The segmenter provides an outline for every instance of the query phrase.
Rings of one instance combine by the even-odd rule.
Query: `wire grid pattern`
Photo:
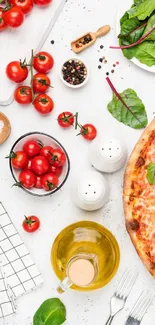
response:
[[[34,289],[43,283],[43,279],[41,275],[33,261],[28,251],[19,234],[13,224],[9,216],[2,203],[0,201],[0,262],[2,263],[4,270],[5,275],[6,273],[7,282],[16,298]],[[0,288],[0,294],[1,292],[1,286]]]
[[[4,318],[5,316],[9,316],[15,313],[15,308],[14,310],[13,305],[10,297],[9,294],[8,288],[3,274],[0,267],[0,318]]]

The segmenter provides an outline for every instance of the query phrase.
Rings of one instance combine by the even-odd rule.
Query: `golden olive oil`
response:
[[[106,285],[113,277],[118,269],[120,257],[120,253],[118,244],[115,238],[109,230],[105,228],[101,225],[97,223],[89,221],[83,221],[72,224],[61,231],[59,235],[56,238],[53,245],[51,253],[51,259],[54,271],[60,280],[64,280],[67,276],[67,270],[68,264],[72,259],[77,257],[81,255],[81,254],[85,255],[90,254],[96,256],[97,260],[97,272],[96,276],[94,280],[89,286],[85,287],[80,287],[73,285],[70,287],[77,290],[94,290],[102,287]]]

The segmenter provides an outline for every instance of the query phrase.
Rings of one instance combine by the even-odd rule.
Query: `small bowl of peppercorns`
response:
[[[80,88],[86,84],[88,80],[89,74],[88,67],[86,66],[84,62],[77,58],[73,58],[66,61],[65,62],[61,67],[60,72],[60,77],[63,83],[67,86],[71,88]]]

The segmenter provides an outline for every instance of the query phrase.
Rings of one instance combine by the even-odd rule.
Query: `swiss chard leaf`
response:
[[[137,0],[136,6],[135,6],[128,11],[129,17],[130,18],[136,17],[140,20],[145,20],[148,16],[149,18],[155,9],[155,0],[145,0],[138,3],[138,1]]]
[[[33,318],[33,325],[60,325],[65,322],[66,318],[66,311],[65,307],[61,301],[57,298],[52,298],[47,300],[40,306],[40,307],[35,314]]]
[[[146,25],[146,24],[139,22],[140,21],[136,18],[132,18],[127,20],[122,24],[121,28],[121,32],[119,36],[117,37],[120,38],[122,40],[122,44],[125,45],[131,44],[134,43],[140,39],[144,32]]]
[[[136,49],[137,51],[137,46],[127,49],[122,50],[123,54],[126,58],[130,60],[134,57],[135,57]],[[119,44],[120,46],[124,45],[128,45],[128,43],[124,43],[126,42],[121,39],[119,40]]]
[[[151,185],[155,185],[155,163],[150,163],[147,167],[147,177],[148,181]]]
[[[122,25],[128,18],[129,20],[129,15],[127,11],[126,11],[122,17],[121,17],[120,21],[120,25]]]
[[[144,31],[144,35],[145,34],[154,27],[155,27],[155,14],[151,16],[147,23],[147,25]],[[148,40],[155,41],[155,29],[151,34],[147,36],[146,40]]]
[[[141,63],[145,64],[150,67],[154,65],[155,65],[155,41],[145,41],[137,46],[135,51],[134,55]]]
[[[129,109],[126,108],[115,93],[113,93],[113,97],[111,102],[109,103],[107,108],[114,118],[115,118],[120,122],[124,123],[126,125],[131,127],[135,129],[139,129],[145,127],[147,127],[146,126],[148,122],[147,115],[145,110],[145,106],[143,104],[141,100],[137,95],[135,91],[131,89],[127,89],[118,95],[122,98],[122,99],[124,103],[128,106]]]

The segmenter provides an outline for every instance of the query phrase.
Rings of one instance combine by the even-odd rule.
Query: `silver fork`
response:
[[[154,298],[154,296],[149,292],[142,292],[142,293],[138,299],[130,313],[128,318],[125,324],[126,325],[139,325],[141,322],[147,310],[152,302]]]
[[[137,278],[138,274],[139,273],[134,273],[130,271],[126,270],[123,275],[118,285],[110,302],[110,315],[105,325],[110,325],[115,315],[124,308],[127,298],[128,297],[133,286]]]

